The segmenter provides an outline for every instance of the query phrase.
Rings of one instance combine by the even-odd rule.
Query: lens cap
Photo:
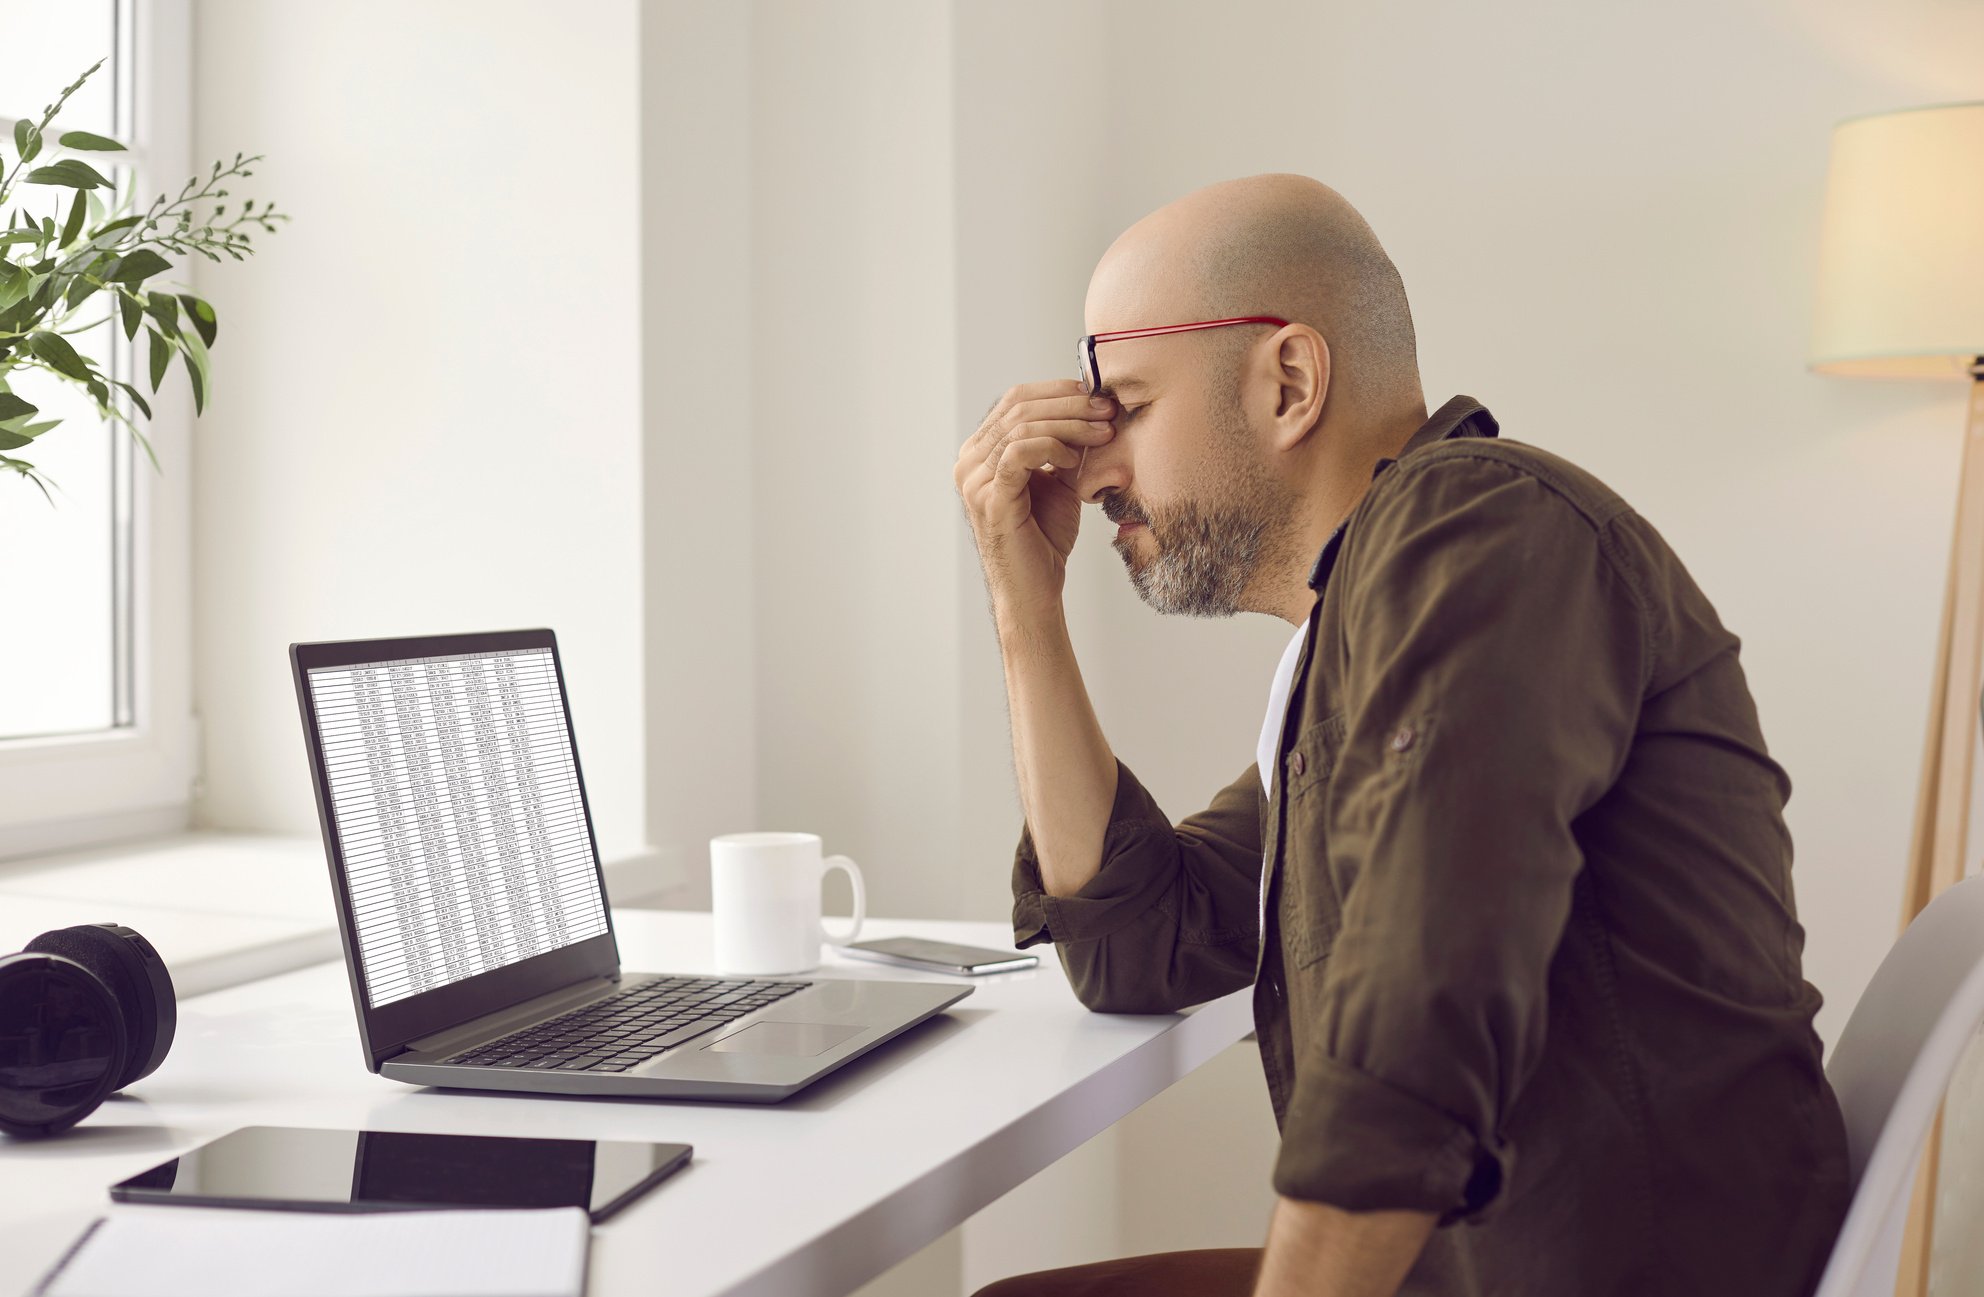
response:
[[[70,1128],[113,1090],[126,1062],[126,1046],[117,1006],[103,983],[78,964],[59,955],[32,953],[0,957],[0,1131],[19,1137],[50,1136]]]

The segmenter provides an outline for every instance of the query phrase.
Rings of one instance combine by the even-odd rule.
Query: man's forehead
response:
[[[1193,307],[1182,300],[1182,295],[1151,292],[1140,292],[1117,297],[1098,298],[1092,294],[1084,310],[1085,332],[1095,334],[1143,329],[1187,322],[1199,318],[1191,314]]]
[[[1115,246],[1102,259],[1091,278],[1084,306],[1085,332],[1098,333],[1152,327],[1188,321],[1192,288],[1181,257],[1162,255],[1163,250],[1151,243],[1140,242]]]
[[[1114,397],[1150,387],[1161,374],[1164,336],[1153,338],[1134,338],[1100,342],[1095,351],[1101,394]],[[1139,292],[1125,295],[1123,299],[1103,302],[1092,293],[1085,319],[1090,332],[1098,334],[1188,322],[1193,317],[1179,312],[1190,309],[1171,304],[1160,294]]]

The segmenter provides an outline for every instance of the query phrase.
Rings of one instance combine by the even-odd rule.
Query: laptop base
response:
[[[488,1091],[776,1103],[971,994],[971,986],[911,981],[824,979],[789,997],[668,1050],[625,1072],[591,1072],[461,1065],[439,1061],[458,1049],[410,1050],[384,1062],[380,1074],[412,1084]]]

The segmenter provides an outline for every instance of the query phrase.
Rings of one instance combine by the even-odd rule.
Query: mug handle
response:
[[[858,936],[865,918],[865,890],[862,875],[857,865],[849,857],[836,855],[828,857],[823,861],[823,879],[826,872],[837,868],[846,872],[852,888],[853,903],[850,928],[845,935],[837,936],[828,930],[824,922],[820,925],[822,938],[828,945],[841,946],[854,942]]]

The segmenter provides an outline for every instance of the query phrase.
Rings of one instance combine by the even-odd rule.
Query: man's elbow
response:
[[[1137,978],[1120,979],[1093,975],[1071,977],[1072,986],[1080,1003],[1092,1012],[1121,1015],[1174,1013],[1204,999],[1187,995],[1182,988],[1163,979]]]
[[[1137,995],[1116,995],[1112,996],[1080,996],[1082,1003],[1093,1012],[1104,1014],[1129,1015],[1147,1015],[1175,1013],[1191,1005],[1172,997]]]

